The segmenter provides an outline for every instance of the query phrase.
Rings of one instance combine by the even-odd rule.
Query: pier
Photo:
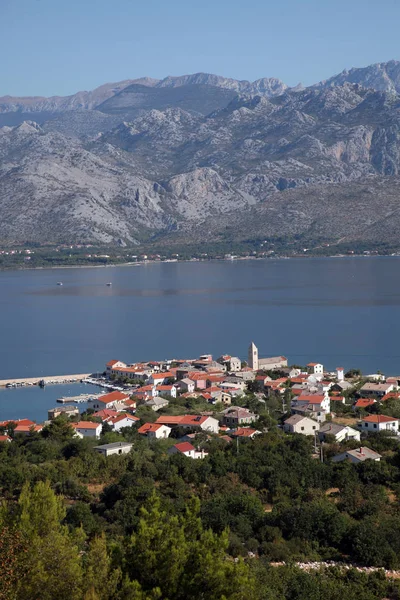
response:
[[[42,376],[30,378],[10,379],[6,379],[0,380],[0,387],[15,386],[38,385],[41,380],[47,385],[54,384],[58,384],[79,382],[84,379],[87,379],[92,374],[88,373],[83,374],[63,375],[54,376]]]
[[[77,396],[63,397],[57,399],[58,404],[59,403],[82,403],[86,402],[91,399],[97,399],[104,395],[105,392],[104,392],[100,394],[82,394]]]

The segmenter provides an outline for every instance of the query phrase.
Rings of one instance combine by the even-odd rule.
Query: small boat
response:
[[[63,286],[63,282],[57,282],[57,286]]]
[[[41,379],[38,384],[41,388],[44,388],[46,384],[44,380],[42,379]]]
[[[106,285],[110,287],[111,285],[112,287],[112,283],[110,282],[106,283]]]

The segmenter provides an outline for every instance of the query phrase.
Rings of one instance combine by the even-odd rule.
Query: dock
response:
[[[37,385],[43,380],[46,385],[54,384],[58,384],[79,382],[84,379],[87,379],[92,374],[88,373],[83,373],[85,374],[81,374],[50,376],[42,376],[30,378],[8,379],[0,380],[0,387],[12,386],[16,386]]]
[[[86,402],[91,399],[97,399],[104,395],[104,391],[103,393],[97,394],[82,394],[77,396],[63,397],[57,399],[58,404],[59,403],[82,403]]]

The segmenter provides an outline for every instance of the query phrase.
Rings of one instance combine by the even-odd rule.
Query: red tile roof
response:
[[[239,428],[230,434],[236,437],[251,437],[255,432],[256,434],[257,430],[250,428]]]
[[[188,442],[182,442],[180,443],[174,445],[174,446],[179,452],[183,453],[191,451],[195,451],[195,448]]]
[[[374,423],[385,423],[395,421],[399,421],[399,419],[391,417],[384,415],[369,415],[363,419],[362,418],[363,422]]]
[[[118,391],[114,391],[114,392],[109,393],[102,396],[98,398],[98,401],[105,404],[112,402],[120,401],[129,399],[129,394],[123,393]]]
[[[377,402],[373,399],[359,398],[354,405],[354,407],[359,408],[365,408],[369,406],[371,406]]]
[[[161,426],[162,428],[162,424],[158,423],[146,423],[138,429],[138,433],[142,434],[146,434],[149,432],[156,432]]]
[[[102,424],[100,423],[91,422],[87,421],[78,421],[80,422],[70,424],[76,429],[97,429],[98,427],[102,427]]]
[[[111,367],[118,363],[119,362],[121,361],[118,360],[109,360],[111,361],[107,362],[106,366]]]

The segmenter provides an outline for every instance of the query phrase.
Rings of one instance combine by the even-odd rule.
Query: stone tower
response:
[[[251,343],[248,350],[248,363],[249,367],[253,370],[258,370],[259,364],[258,353],[258,349],[254,343],[255,342],[251,342]]]

